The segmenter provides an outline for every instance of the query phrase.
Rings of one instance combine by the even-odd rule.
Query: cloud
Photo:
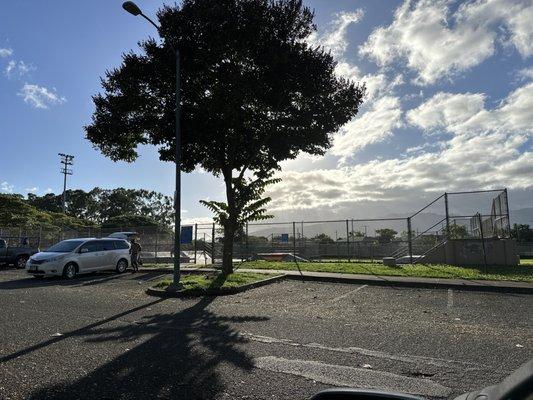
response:
[[[390,93],[393,88],[403,83],[403,76],[400,74],[396,75],[391,81],[384,73],[370,74],[363,74],[356,65],[354,65],[344,60],[337,63],[335,70],[336,75],[353,81],[365,84],[367,90],[366,95],[366,101],[372,100],[381,95]]]
[[[280,174],[282,182],[269,188],[268,195],[274,199],[270,207],[273,212],[294,209],[319,209],[323,207],[339,208],[345,205],[363,202],[386,202],[410,199],[414,200],[426,194],[439,193],[449,190],[467,190],[499,187],[503,186],[513,189],[533,189],[533,152],[519,153],[518,149],[527,139],[519,135],[511,137],[498,133],[469,138],[458,136],[453,138],[442,151],[423,153],[405,158],[395,158],[387,160],[373,160],[369,162],[340,168],[309,171],[285,171]],[[335,191],[335,196],[330,195],[331,190]]]
[[[533,80],[533,67],[529,67],[531,68],[525,68],[519,71],[518,74],[521,78],[525,79],[529,79]]]
[[[66,102],[66,98],[57,94],[56,88],[49,89],[45,87],[26,83],[22,88],[18,94],[19,96],[23,97],[24,101],[29,104],[35,108],[47,109],[52,105],[57,105]]]
[[[474,94],[470,93],[462,94],[439,93],[416,108],[407,112],[407,119],[410,123],[427,131],[441,129],[456,134],[476,134],[486,132],[503,132],[508,133],[512,132],[533,134],[533,126],[533,83],[529,83],[511,92],[498,107],[491,109],[485,109],[485,95],[480,93]]]
[[[0,57],[8,57],[12,55],[13,54],[13,50],[9,48],[0,48]]]
[[[339,156],[345,159],[366,146],[374,143],[381,142],[392,136],[393,129],[401,126],[401,117],[402,113],[398,97],[386,96],[374,101],[371,108],[360,116],[353,119],[341,128],[340,132],[334,137],[333,145],[331,151],[333,155]]]
[[[0,183],[0,192],[9,193],[13,193],[14,189],[14,185],[9,184],[7,181],[4,181]]]
[[[409,111],[406,115],[409,122],[414,125],[428,131],[432,129],[445,127],[450,131],[455,131],[463,124],[475,115],[484,109],[485,95],[481,94],[461,93],[462,94],[438,93],[415,109]]]
[[[6,76],[10,77],[12,73],[12,72],[16,67],[16,63],[14,60],[10,60],[7,65],[5,69],[5,72]]]
[[[415,3],[407,0],[396,10],[393,21],[389,26],[376,28],[360,48],[360,54],[368,57],[381,66],[387,66],[400,59],[406,60],[407,66],[418,74],[415,83],[423,85],[431,84],[444,77],[449,77],[467,70],[481,63],[495,53],[495,43],[501,26],[509,32],[509,41],[525,58],[533,54],[533,24],[531,24],[533,7],[526,2],[495,0],[469,2],[462,5],[452,14],[449,6],[454,2],[445,0],[422,0]]]
[[[7,65],[5,69],[5,73],[8,78],[12,76],[15,72],[17,72],[19,76],[23,76],[36,69],[32,64],[28,64],[23,61],[19,61],[18,63],[14,60],[10,60]]]
[[[53,189],[52,188],[48,188],[43,192],[48,193],[52,193],[53,191]]]
[[[38,187],[32,187],[24,189],[26,190],[26,192],[30,193],[34,193],[38,191]]]
[[[24,75],[30,72],[31,71],[35,70],[35,67],[31,64],[27,64],[23,61],[19,61],[18,65],[18,69],[19,75]]]
[[[337,57],[345,53],[348,46],[348,42],[346,37],[347,29],[350,24],[359,22],[364,15],[363,10],[359,9],[353,12],[342,12],[335,15],[335,19],[329,24],[325,32],[321,34],[314,32],[308,37],[307,42],[312,46],[323,46],[326,51],[330,51],[333,56]]]
[[[514,90],[494,108],[490,109],[485,107],[486,95],[479,93],[464,93],[460,94],[438,93],[416,108],[407,112],[407,122],[430,134],[437,130],[450,134],[446,140],[435,140],[435,136],[426,136],[427,142],[409,148],[400,156],[384,160],[377,159],[353,165],[341,164],[340,168],[305,171],[284,171],[280,173],[281,183],[268,189],[268,195],[274,199],[271,206],[273,212],[283,212],[290,210],[336,210],[349,206],[352,210],[357,203],[388,202],[396,203],[408,199],[415,202],[424,196],[451,190],[486,189],[500,187],[523,190],[533,190],[533,152],[529,144],[533,133],[533,82]],[[332,151],[342,159],[366,144],[373,142],[374,132],[377,141],[390,137],[395,124],[399,124],[401,111],[396,97],[385,97],[375,102],[383,101],[383,105],[367,112],[360,119],[360,126],[336,139]],[[361,130],[375,128],[368,136],[361,135]],[[377,110],[385,111],[381,115]]]
[[[479,0],[472,3],[466,3],[460,6],[457,13],[459,22],[466,24],[477,25],[487,30],[492,29],[495,31],[501,27],[506,28],[509,37],[508,42],[515,47],[524,58],[533,55],[533,25],[531,22],[533,19],[533,3],[529,1],[517,0],[497,0],[481,1]]]

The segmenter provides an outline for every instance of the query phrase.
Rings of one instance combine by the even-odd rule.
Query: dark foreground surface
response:
[[[112,274],[89,275],[69,282],[58,279],[34,280],[21,271],[5,270],[0,272],[0,399],[148,399],[152,398],[223,399],[306,399],[321,389],[333,386],[349,386],[393,390],[434,398],[447,398],[497,382],[533,356],[531,316],[533,297],[527,295],[396,288],[311,282],[284,281],[232,296],[189,299],[160,299],[146,296],[143,291],[157,275],[153,273],[116,275]]]

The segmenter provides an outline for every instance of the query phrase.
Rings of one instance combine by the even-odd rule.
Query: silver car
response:
[[[128,242],[122,239],[108,238],[99,239],[93,238],[79,238],[66,240],[59,242],[46,250],[35,254],[30,257],[26,264],[26,271],[36,277],[51,276],[62,276],[68,279],[74,278],[78,274],[109,270],[114,270],[118,273],[124,272],[131,263],[129,251],[130,246]]]

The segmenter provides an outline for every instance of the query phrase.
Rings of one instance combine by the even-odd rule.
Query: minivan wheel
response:
[[[16,268],[22,269],[23,268],[24,268],[29,257],[25,255],[20,255],[22,256],[17,257],[15,264]]]
[[[127,260],[123,259],[120,259],[117,264],[116,267],[116,272],[120,274],[121,273],[125,272],[128,266]]]
[[[75,264],[71,263],[70,263],[66,265],[63,270],[63,277],[65,277],[67,279],[73,279],[76,275],[76,268]]]

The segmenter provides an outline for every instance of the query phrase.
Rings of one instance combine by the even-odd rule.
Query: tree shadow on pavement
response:
[[[114,342],[117,348],[131,348],[88,374],[74,382],[49,386],[34,392],[30,399],[147,399],[151,398],[166,399],[211,399],[224,392],[225,386],[220,376],[220,368],[238,369],[248,371],[253,368],[252,358],[239,347],[246,340],[230,326],[234,322],[244,322],[263,321],[269,318],[256,316],[242,317],[219,316],[206,309],[216,297],[203,297],[191,307],[174,314],[156,314],[126,325],[116,326],[97,324],[82,330],[76,336],[84,337],[87,342],[95,343]]]

